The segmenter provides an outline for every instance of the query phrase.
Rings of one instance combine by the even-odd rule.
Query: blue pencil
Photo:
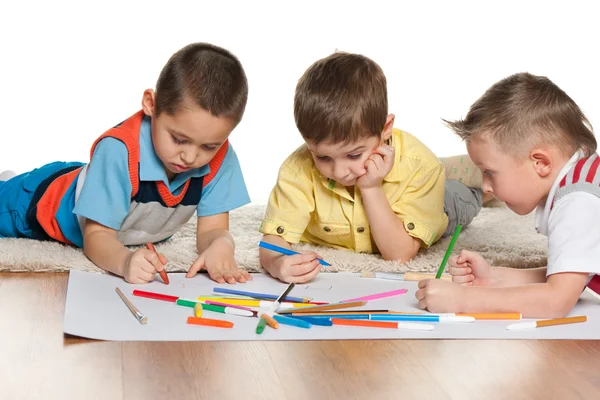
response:
[[[294,317],[289,317],[287,318],[291,318],[305,321],[313,325],[326,326],[332,326],[333,324],[331,320],[331,317],[327,318],[323,318],[319,317],[315,318],[307,316],[292,316]]]
[[[219,293],[234,294],[247,296],[260,299],[269,299],[276,300],[280,295],[267,294],[252,292],[243,291],[232,289],[218,287],[214,287],[212,291]],[[304,298],[289,296],[285,296],[284,300],[291,302],[295,302],[302,303],[308,302],[312,299],[308,298]]]
[[[307,321],[300,319],[293,318],[276,314],[274,314],[273,317],[276,321],[282,324],[299,327],[302,328],[307,328],[305,329],[311,328],[311,324]]]
[[[259,247],[278,252],[282,254],[288,255],[292,255],[299,254],[301,253],[295,251],[277,246],[266,242],[260,241],[259,243]],[[324,266],[331,266],[331,264],[321,259],[318,259],[319,263]]]

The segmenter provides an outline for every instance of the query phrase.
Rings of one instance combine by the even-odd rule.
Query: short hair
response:
[[[156,86],[155,112],[157,116],[164,112],[170,115],[175,114],[183,105],[185,101],[190,101],[194,104],[210,112],[213,116],[231,119],[237,125],[242,117],[247,103],[248,89],[247,79],[243,68],[239,60],[227,50],[207,43],[193,43],[184,47],[172,55],[160,73]]]
[[[308,68],[298,82],[294,99],[294,114],[296,125],[304,139],[318,143],[322,142],[337,143],[350,143],[362,138],[380,135],[383,130],[387,116],[388,106],[386,77],[379,65],[372,60],[362,55],[343,52],[336,52],[325,58],[318,60]]]
[[[544,144],[556,145],[568,158],[580,147],[588,156],[596,151],[597,143],[590,123],[576,103],[561,89],[548,78],[527,73],[516,73],[494,84],[472,105],[465,119],[451,122],[444,120],[451,129],[467,142],[473,137],[482,134],[490,137],[504,150],[517,157],[529,152],[533,146]]]

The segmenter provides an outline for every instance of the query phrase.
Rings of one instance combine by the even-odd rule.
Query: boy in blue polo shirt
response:
[[[189,269],[187,276],[191,277],[204,268],[215,281],[233,283],[251,279],[247,272],[239,270],[234,259],[234,242],[228,231],[228,212],[250,202],[237,156],[228,141],[228,136],[242,118],[247,100],[248,87],[244,70],[238,59],[226,50],[203,42],[186,46],[173,55],[163,69],[154,90],[145,90],[142,100],[142,110],[106,132],[92,144],[90,164],[56,162],[0,182],[0,237],[17,237],[56,241],[81,247],[88,258],[102,269],[124,277],[130,283],[150,282],[163,268],[157,254],[143,247],[132,252],[124,246],[158,242],[169,238],[197,212],[197,248],[199,256]]]

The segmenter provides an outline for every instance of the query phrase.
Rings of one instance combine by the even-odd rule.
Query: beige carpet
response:
[[[484,208],[471,225],[463,230],[455,246],[455,254],[464,248],[480,252],[491,264],[521,268],[544,266],[546,261],[546,238],[536,233],[533,224],[533,215],[520,217],[503,207]],[[51,242],[42,242],[26,239],[0,239],[0,271],[65,271],[71,268],[95,272],[103,272],[89,261],[83,254],[81,250]],[[325,271],[373,271],[402,272],[407,270],[433,272],[441,261],[450,239],[446,238],[437,243],[429,249],[421,252],[412,262],[404,264],[382,260],[380,256],[354,253],[349,251],[320,248],[304,244],[295,247],[298,249],[314,249],[326,260],[334,265]],[[257,244],[261,236],[257,230],[263,216],[264,206],[250,205],[231,212],[231,231],[236,241],[236,258],[240,266],[244,267],[250,272],[262,271],[258,259],[258,249]],[[195,246],[195,219],[191,219],[189,223],[169,241],[155,247],[169,259],[168,271],[186,271],[196,257]]]

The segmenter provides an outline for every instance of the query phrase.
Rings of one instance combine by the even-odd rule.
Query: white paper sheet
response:
[[[160,279],[145,285],[132,285],[115,276],[71,270],[69,279],[64,321],[64,333],[94,339],[124,341],[204,341],[223,340],[302,340],[353,339],[594,339],[600,339],[600,301],[586,292],[570,315],[587,315],[588,321],[584,323],[538,328],[525,331],[506,331],[505,326],[520,321],[476,321],[472,323],[436,323],[433,332],[341,326],[315,326],[305,329],[282,325],[276,330],[267,327],[261,335],[255,333],[257,319],[227,315],[205,311],[203,317],[233,321],[235,325],[232,329],[187,325],[187,317],[193,315],[193,309],[163,301],[133,296],[132,291],[136,289],[166,294],[191,299],[203,295],[211,295],[215,286],[225,286],[241,290],[265,293],[280,294],[287,285],[262,274],[253,274],[254,280],[245,284],[219,285],[202,274],[188,280],[184,274],[169,273],[171,285],[164,285]],[[334,302],[345,299],[404,288],[408,290],[406,294],[384,299],[370,301],[363,309],[392,309],[398,311],[418,311],[415,297],[416,283],[364,278],[360,278],[358,274],[342,273],[321,273],[310,283],[297,285],[289,295],[300,297],[311,297],[316,301]],[[133,304],[148,317],[148,323],[142,326],[134,317],[115,291],[116,286],[120,288]]]

